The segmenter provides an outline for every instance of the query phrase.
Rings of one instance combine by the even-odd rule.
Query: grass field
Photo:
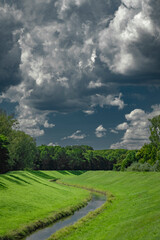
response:
[[[72,184],[109,192],[115,196],[114,200],[98,215],[96,217],[90,218],[85,223],[82,221],[75,230],[70,232],[70,234],[62,237],[59,239],[76,240],[104,240],[108,239],[113,240],[160,240],[160,173],[146,173],[99,171],[80,172],[56,171],[18,171],[0,175],[0,237],[16,229],[20,230],[24,227],[54,214],[54,212],[60,212],[68,207],[77,205],[90,195],[87,191],[67,186],[59,185],[49,180],[58,178],[65,183]]]
[[[52,216],[56,212],[60,212],[65,209],[68,209],[68,207],[76,206],[89,196],[88,191],[83,190],[57,184],[54,182],[49,181],[56,178],[67,178],[76,174],[80,174],[80,172],[54,171],[19,171],[0,175],[0,237],[1,237],[7,234],[11,231],[16,230],[20,231],[26,226],[28,226],[35,222],[45,218]]]
[[[82,225],[65,237],[60,239],[75,240],[94,240],[92,239],[101,240],[107,240],[105,239],[114,240],[160,240],[160,173],[138,173],[132,172],[90,171],[78,176],[64,179],[64,183],[74,184],[108,191],[114,194],[115,198],[102,213]]]

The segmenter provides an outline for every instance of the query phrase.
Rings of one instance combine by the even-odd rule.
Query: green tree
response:
[[[69,168],[76,170],[81,170],[83,168],[83,164],[85,161],[83,159],[83,150],[80,146],[80,148],[73,148],[72,150],[68,151],[67,152],[68,157],[69,161]]]
[[[57,169],[57,160],[54,159],[54,156],[56,151],[56,147],[50,146],[42,145],[37,148],[37,150],[36,157],[34,163],[34,169],[39,170],[37,169],[50,170]]]
[[[3,135],[8,137],[8,139],[9,139],[13,130],[13,127],[15,127],[15,129],[18,123],[17,120],[14,119],[13,115],[7,115],[5,111],[1,110],[0,111],[0,134],[4,134]]]
[[[156,116],[151,119],[149,119],[150,123],[151,123],[150,128],[150,136],[149,138],[151,142],[152,143],[157,147],[159,148],[160,146],[160,115],[159,115],[157,116]]]
[[[121,170],[124,171],[124,169],[130,166],[133,162],[137,161],[136,155],[137,151],[135,150],[129,150],[127,153],[127,154],[125,158],[122,162],[121,166]]]
[[[33,162],[36,155],[36,151],[37,151],[36,147],[36,143],[34,138],[27,134],[22,131],[13,131],[12,133],[11,142],[9,146],[9,152],[11,163],[12,161],[13,170],[22,170],[28,168],[32,168],[33,166]]]
[[[157,152],[157,148],[151,143],[147,144],[144,144],[140,150],[139,149],[136,155],[137,160],[141,163],[143,163],[147,162],[152,165],[155,163],[156,159]]]
[[[4,173],[8,171],[9,165],[9,158],[8,145],[9,143],[7,137],[3,135],[0,135],[0,173]]]
[[[68,169],[68,156],[66,151],[64,147],[56,146],[55,145],[55,150],[54,154],[53,161],[56,162],[56,166],[57,170],[64,170]]]

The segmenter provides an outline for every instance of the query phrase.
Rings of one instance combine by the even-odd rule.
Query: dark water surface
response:
[[[106,196],[98,194],[92,194],[92,198],[91,201],[88,202],[88,205],[81,209],[76,211],[74,214],[57,222],[50,226],[40,230],[38,230],[34,233],[27,237],[26,240],[45,240],[58,230],[66,226],[68,226],[73,224],[81,218],[88,214],[91,211],[93,211],[100,207],[101,205],[105,203],[106,199]]]

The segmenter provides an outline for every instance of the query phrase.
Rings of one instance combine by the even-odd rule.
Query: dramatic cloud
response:
[[[101,125],[100,125],[96,128],[95,133],[96,137],[100,138],[105,136],[106,135],[106,131],[108,131]]]
[[[10,86],[18,84],[21,81],[19,67],[21,55],[21,52],[19,46],[18,41],[17,41],[21,32],[21,28],[22,12],[13,8],[5,4],[3,7],[0,3],[0,37],[0,89],[0,93],[10,87]]]
[[[160,59],[159,50],[160,52],[160,22],[159,13],[160,7],[159,0],[135,0],[137,1],[129,0],[121,0],[121,4],[115,14],[114,18],[110,23],[108,28],[104,29],[99,35],[99,46],[101,50],[101,60],[105,62],[111,71],[115,73],[126,74],[135,74],[135,71],[139,73],[145,73],[143,72],[152,73],[160,73],[159,63]]]
[[[147,113],[141,109],[136,109],[131,112],[130,113],[125,115],[125,117],[128,122],[129,123],[124,122],[126,123],[119,124],[116,128],[118,130],[126,130],[123,137],[120,142],[115,143],[110,146],[111,149],[122,148],[133,149],[137,149],[141,148],[144,143],[148,143],[149,141],[149,133],[150,135],[149,128],[149,123],[148,119],[150,119],[154,117],[155,116],[160,115],[160,105],[155,105],[153,106],[152,107],[152,112],[148,113]]]
[[[48,114],[57,112],[66,113],[77,111],[82,111],[89,115],[97,111],[93,109],[99,106],[102,108],[109,106],[117,107],[122,110],[125,105],[122,95],[119,90],[119,86],[124,83],[129,84],[136,81],[136,84],[159,82],[160,71],[159,67],[160,57],[159,53],[160,49],[160,39],[159,0],[120,0],[109,1],[105,0],[98,1],[93,0],[11,0],[13,1],[6,0],[0,3],[0,21],[1,25],[0,32],[1,37],[0,42],[0,92],[2,92],[1,101],[6,99],[17,104],[16,112],[20,125],[21,129],[35,136],[39,136],[44,134],[44,128],[53,127],[55,126],[51,123],[46,122]],[[147,73],[146,77],[143,76]]]
[[[82,130],[78,130],[71,135],[63,138],[62,140],[71,139],[77,140],[81,140],[85,138],[86,136],[86,134],[82,134],[81,131]]]

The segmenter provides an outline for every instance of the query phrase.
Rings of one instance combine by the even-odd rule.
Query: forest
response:
[[[149,136],[150,143],[146,144],[139,150],[114,149],[98,150],[94,150],[91,146],[83,145],[65,146],[67,147],[42,145],[40,146],[36,146],[36,140],[32,137],[19,129],[18,121],[11,115],[7,115],[5,111],[1,110],[0,113],[0,173],[16,170],[50,170],[101,170],[130,171],[160,171],[160,115],[156,116],[149,120],[150,122],[150,138]]]

